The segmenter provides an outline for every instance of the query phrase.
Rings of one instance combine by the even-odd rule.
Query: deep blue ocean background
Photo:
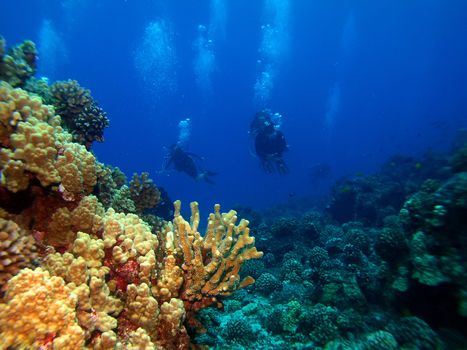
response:
[[[73,79],[92,91],[93,96],[108,114],[110,126],[105,132],[105,142],[92,146],[99,161],[120,167],[129,177],[134,172],[148,171],[157,185],[166,188],[171,198],[187,202],[198,199],[204,214],[217,201],[226,209],[237,204],[261,208],[290,200],[291,195],[304,196],[322,194],[337,177],[372,172],[393,154],[420,155],[428,150],[445,151],[449,149],[457,131],[467,125],[467,2],[461,0],[365,1],[345,1],[271,0],[267,1],[175,0],[68,0],[64,1],[17,0],[2,2],[0,14],[0,32],[11,46],[28,38],[39,44],[39,76],[46,76],[51,81]],[[285,157],[291,173],[266,175],[252,153],[249,125],[255,113],[265,106],[283,115],[283,129],[290,147]],[[204,168],[217,172],[215,186],[195,181],[182,173],[161,171],[166,147],[177,141],[179,121],[189,117],[192,123],[189,150],[204,157]],[[255,83],[268,68],[273,70],[272,86],[263,100],[255,98]],[[328,178],[313,178],[310,174],[317,164],[327,164],[332,169]],[[267,29],[272,27],[277,35],[265,36]],[[267,39],[271,50],[267,52],[261,46]],[[288,13],[273,13],[275,9],[288,8]],[[154,64],[151,54],[160,53],[158,60]],[[150,70],[158,66],[157,74]]]

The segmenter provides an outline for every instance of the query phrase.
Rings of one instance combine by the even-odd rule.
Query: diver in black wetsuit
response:
[[[202,158],[190,152],[185,151],[179,143],[170,146],[168,154],[164,165],[164,169],[168,169],[171,164],[177,171],[186,173],[188,175],[198,181],[203,180],[210,184],[214,184],[214,181],[209,177],[217,174],[210,171],[203,170],[195,160],[196,159],[201,160]]]
[[[267,110],[263,110],[255,114],[255,117],[250,126],[250,132],[254,137],[256,153],[260,159],[263,169],[268,173],[272,173],[275,169],[280,174],[284,174],[288,172],[288,169],[282,156],[284,152],[288,149],[284,134],[278,129],[278,125],[274,123],[271,117],[272,115],[271,111]]]

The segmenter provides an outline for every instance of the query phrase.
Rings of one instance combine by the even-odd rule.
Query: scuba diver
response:
[[[203,180],[210,184],[214,184],[214,181],[209,177],[217,174],[213,172],[203,170],[199,163],[203,159],[196,154],[186,151],[185,149],[188,143],[191,133],[191,120],[188,118],[180,121],[178,125],[179,129],[179,134],[177,143],[170,146],[163,165],[163,170],[167,170],[172,164],[176,171],[187,173],[186,174],[198,181]]]
[[[272,113],[269,109],[264,109],[261,111],[256,113],[255,117],[250,126],[250,132],[254,137],[256,154],[260,158],[263,169],[268,173],[272,173],[275,169],[280,174],[284,174],[288,172],[288,168],[282,156],[284,152],[288,149],[284,134],[279,130],[281,123],[281,115],[277,113]]]
[[[207,171],[203,170],[199,165],[196,160],[202,160],[202,158],[195,154],[184,150],[181,145],[177,143],[178,144],[171,145],[169,149],[166,157],[164,166],[164,170],[168,169],[173,164],[174,169],[180,172],[184,172],[184,173],[198,181],[203,180],[210,184],[216,183],[209,177],[217,174],[215,172]]]

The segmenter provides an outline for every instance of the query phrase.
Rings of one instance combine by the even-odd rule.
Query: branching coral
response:
[[[206,233],[203,238],[198,231],[199,221],[199,211],[197,202],[191,203],[191,224],[184,220],[180,213],[181,201],[175,201],[175,217],[172,225],[167,229],[165,246],[167,259],[175,255],[183,259],[183,268],[184,282],[181,295],[188,310],[195,311],[218,302],[217,297],[230,295],[234,291],[254,283],[254,279],[248,276],[240,282],[239,272],[242,263],[248,260],[262,257],[262,253],[257,251],[254,245],[254,238],[249,236],[248,220],[242,220],[236,225],[237,217],[235,211],[220,214],[220,205],[215,205],[215,212],[210,214]]]

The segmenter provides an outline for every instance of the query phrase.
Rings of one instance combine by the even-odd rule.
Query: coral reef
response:
[[[101,140],[108,121],[87,90],[74,81],[59,82],[49,87],[46,81],[34,79],[36,53],[34,44],[27,41],[5,52],[5,41],[0,37],[0,219],[0,349],[190,349],[210,347],[214,349],[440,349],[465,347],[467,304],[466,224],[464,218],[467,213],[467,145],[449,158],[427,153],[421,160],[397,156],[386,163],[378,173],[337,182],[325,211],[320,212],[309,202],[295,202],[262,212],[240,207],[248,218],[252,218],[257,242],[250,235],[249,221],[235,211],[223,212],[216,204],[201,235],[199,205],[193,201],[189,221],[181,216],[181,201],[175,201],[173,211],[166,191],[155,186],[148,173],[135,174],[129,184],[120,169],[99,163],[88,150],[93,142]]]
[[[52,107],[44,104],[38,95],[11,86],[3,80],[0,84],[0,162],[1,176],[0,199],[0,348],[121,349],[188,349],[192,342],[191,334],[204,328],[196,317],[197,311],[212,305],[222,308],[223,298],[255,282],[249,275],[241,279],[240,270],[245,260],[261,258],[262,253],[257,251],[246,220],[237,221],[236,211],[221,214],[219,204],[209,218],[205,236],[198,232],[200,217],[197,203],[191,203],[192,212],[190,224],[180,215],[180,201],[175,202],[175,209],[172,222],[166,223],[151,214],[145,214],[145,220],[153,223],[152,227],[134,213],[119,213],[114,210],[117,194],[126,191],[135,211],[140,213],[155,206],[162,197],[147,173],[135,175],[129,187],[125,186],[126,178],[118,169],[97,164],[93,155],[83,146],[73,141],[73,136],[60,126],[61,120]],[[95,193],[106,203],[106,207],[91,193]]]
[[[220,215],[219,205],[210,217],[207,234],[203,240],[197,230],[199,215],[196,204],[192,202],[192,218],[197,218],[191,226],[179,215],[180,203],[176,202],[176,215],[172,224],[158,236],[152,234],[148,226],[134,214],[118,214],[111,208],[105,213],[82,209],[90,206],[82,203],[72,212],[61,214],[71,218],[58,220],[66,225],[71,221],[77,222],[74,226],[57,227],[52,221],[50,231],[77,232],[73,243],[64,253],[54,252],[51,245],[43,260],[42,267],[35,270],[23,270],[6,285],[6,303],[0,311],[5,313],[4,320],[12,322],[16,311],[20,317],[31,317],[36,323],[36,328],[48,330],[29,339],[21,328],[16,338],[13,331],[8,331],[0,325],[8,345],[31,346],[34,339],[63,345],[62,349],[73,349],[81,343],[96,349],[110,349],[131,345],[126,343],[130,339],[140,339],[131,335],[138,332],[141,337],[147,337],[153,345],[166,349],[178,349],[187,348],[190,341],[185,325],[190,328],[198,325],[194,312],[213,304],[221,305],[219,297],[227,295],[252,283],[252,277],[241,281],[238,275],[242,261],[262,256],[253,246],[254,239],[248,235],[247,223],[243,221],[235,225],[236,217],[234,211]],[[68,316],[56,325],[50,323],[55,317],[52,311],[45,320],[40,316],[43,308],[58,308],[62,299],[69,301],[68,309],[59,309],[55,312],[64,312]],[[14,309],[15,300],[23,300],[26,305],[36,298],[39,289],[48,289],[45,295],[40,294],[44,301],[28,311]],[[76,337],[64,340],[72,330]],[[95,198],[84,199],[96,206]],[[60,290],[55,291],[49,284]]]
[[[415,191],[427,177],[442,178],[446,176],[444,169],[447,164],[446,160],[431,153],[427,153],[422,160],[418,160],[410,157],[394,156],[383,165],[381,172],[367,176],[357,176],[353,179],[344,179],[336,183],[332,190],[332,198],[327,208],[332,217],[341,223],[352,221],[361,221],[367,225],[381,225],[384,218],[389,215],[396,215],[407,196]]]
[[[208,332],[196,338],[199,343],[208,344],[214,348],[251,348],[278,349],[430,349],[461,348],[464,343],[466,306],[465,278],[466,262],[461,252],[465,250],[465,200],[464,159],[462,153],[451,158],[453,166],[449,169],[447,159],[433,155],[425,156],[422,170],[415,159],[395,158],[395,164],[385,164],[380,172],[367,178],[361,177],[352,183],[352,190],[356,195],[352,201],[341,201],[342,208],[349,206],[348,211],[336,217],[336,191],[331,199],[327,214],[282,207],[255,214],[259,249],[266,251],[262,266],[246,263],[246,271],[253,270],[257,279],[254,287],[232,294],[234,299],[226,303],[226,315],[214,310],[203,310],[199,318],[209,326]],[[252,328],[256,336],[255,340],[249,337]],[[225,330],[227,323],[234,328],[230,331]],[[399,183],[403,191],[396,189],[395,183]],[[452,333],[445,338],[447,327]],[[364,206],[373,206],[370,213]]]

